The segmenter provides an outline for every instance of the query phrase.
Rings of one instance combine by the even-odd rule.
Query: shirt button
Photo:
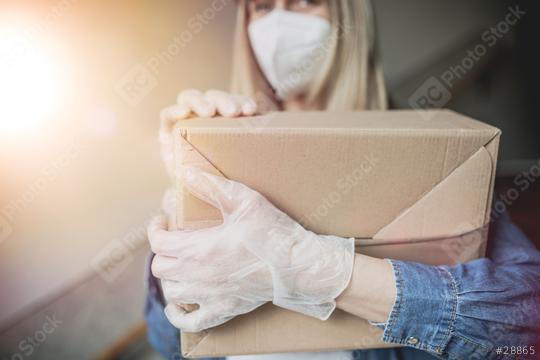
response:
[[[418,338],[414,337],[409,337],[407,340],[407,344],[411,345],[415,345],[419,342]]]

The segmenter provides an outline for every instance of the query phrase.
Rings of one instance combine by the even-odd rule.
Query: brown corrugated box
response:
[[[431,264],[452,264],[484,256],[500,132],[496,128],[450,111],[391,111],[387,112],[284,112],[249,118],[227,119],[198,119],[179,122],[175,129],[176,165],[190,164],[243,183],[260,192],[274,204],[308,229],[320,234],[330,234],[357,239],[357,252],[373,256],[416,261]],[[299,351],[317,351],[341,349],[376,348],[388,346],[380,341],[381,331],[364,320],[338,310],[325,322],[267,304],[251,313],[236,318],[221,326],[198,333],[181,333],[182,355],[190,357]],[[178,180],[178,228],[199,228],[219,224],[222,218],[217,210],[185,192]]]

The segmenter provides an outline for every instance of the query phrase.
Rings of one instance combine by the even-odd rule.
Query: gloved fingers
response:
[[[211,263],[212,256],[203,249],[202,256],[199,256],[199,249],[195,246],[191,246],[179,251],[171,251],[172,255],[160,254],[156,254],[153,258],[151,265],[152,274],[157,278],[171,280],[181,283],[185,289],[193,294],[207,295],[210,293],[196,287],[200,286],[206,286],[209,288],[222,289],[234,289],[234,284],[228,281],[228,274],[231,270],[231,264],[225,264],[221,267]],[[190,286],[196,286],[192,292]]]
[[[173,252],[178,253],[182,251],[189,251],[196,243],[196,239],[205,236],[209,230],[204,229],[193,231],[169,231],[168,228],[169,218],[165,215],[158,215],[151,219],[147,227],[148,239],[153,253],[169,256],[174,255]],[[197,249],[192,249],[193,251]]]
[[[152,273],[156,278],[176,281],[187,285],[194,284],[211,283],[215,285],[219,285],[218,281],[221,275],[215,267],[205,265],[201,265],[201,262],[195,258],[197,251],[196,247],[191,247],[191,254],[186,256],[183,251],[179,252],[180,257],[158,254],[153,257],[151,265],[151,269]]]
[[[216,107],[219,114],[226,117],[236,117],[242,114],[242,109],[239,103],[238,104],[232,94],[217,90],[208,90],[205,95],[210,102],[214,103]]]
[[[149,221],[147,228],[148,239],[151,249],[154,254],[172,257],[177,257],[181,255],[183,259],[195,258],[198,252],[206,249],[197,239],[211,236],[211,229],[205,229],[189,231],[178,230],[174,231],[168,230],[169,224],[169,217],[165,215],[157,215]],[[209,243],[207,247],[212,246]]]
[[[213,299],[223,304],[226,298],[240,293],[248,298],[254,297],[256,295],[244,294],[244,290],[233,284],[221,281],[219,278],[214,281],[209,281],[208,279],[188,280],[178,280],[169,278],[161,279],[164,297],[169,302],[187,304],[192,304],[206,301],[207,302]],[[271,300],[271,298],[266,298],[266,301]],[[186,272],[191,271],[187,268]]]
[[[216,110],[216,106],[212,102],[207,99],[203,93],[197,90],[185,90],[179,94],[177,99],[178,103],[187,107],[193,111],[197,116],[202,117],[211,117],[215,116]]]
[[[229,215],[236,209],[246,203],[245,202],[258,196],[258,193],[244,185],[237,182],[226,179],[226,178],[213,175],[191,166],[185,166],[182,170],[182,176],[185,186],[191,194],[219,209],[224,216]]]
[[[250,116],[256,114],[257,110],[257,103],[252,99],[248,97],[240,95],[234,94],[233,93],[233,97],[240,108],[243,115],[248,116]]]
[[[147,231],[149,238],[153,236],[161,234],[162,230],[166,232],[168,228],[168,221],[167,217],[163,214],[162,214],[154,216],[152,219],[151,218],[147,226]]]
[[[267,231],[268,237],[273,241],[257,241],[257,238],[252,241],[247,241],[245,245],[247,249],[261,260],[272,267],[283,268],[290,268],[292,257],[296,254],[302,254],[297,258],[302,259],[309,263],[310,257],[313,252],[313,247],[318,247],[318,242],[304,241],[306,237],[304,229],[293,220],[289,218],[286,214],[276,211],[268,216],[272,216],[272,223],[275,225]],[[300,260],[300,265],[304,262]]]
[[[182,271],[179,267],[178,259],[172,257],[161,255],[155,255],[152,260],[151,265],[151,271],[153,275],[157,278],[164,280],[164,279],[171,280],[175,277],[175,275]],[[173,280],[178,281],[178,278]]]
[[[191,114],[191,109],[185,105],[180,104],[176,104],[165,108],[161,111],[160,116],[160,140],[162,137],[162,135],[166,135],[171,133],[174,126],[177,121],[185,119]]]
[[[221,316],[213,311],[213,310],[203,306],[197,310],[187,313],[181,306],[174,304],[168,304],[165,309],[165,315],[172,325],[185,332],[198,332],[214,326],[220,325],[233,317],[228,315],[227,317]]]
[[[164,297],[167,303],[184,304],[197,304],[197,300],[193,294],[190,294],[189,289],[185,284],[175,280],[165,279],[161,279],[161,283]]]

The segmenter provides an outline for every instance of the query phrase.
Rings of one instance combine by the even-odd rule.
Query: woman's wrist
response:
[[[396,289],[392,266],[388,261],[359,254],[355,254],[354,265],[351,280],[348,286],[336,299],[337,307],[347,312],[352,314],[374,322],[386,322],[394,304],[396,295]]]

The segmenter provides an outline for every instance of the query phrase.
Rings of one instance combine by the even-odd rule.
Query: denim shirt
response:
[[[393,267],[397,290],[396,301],[386,323],[376,325],[384,329],[383,341],[405,346],[401,348],[353,351],[352,356],[354,360],[403,359],[497,359],[536,358],[540,352],[540,253],[521,231],[510,220],[505,211],[493,220],[490,227],[490,242],[489,257],[453,266],[431,266],[412,262],[389,260]],[[163,312],[163,305],[156,279],[148,273],[148,294],[145,311],[148,325],[148,337],[152,346],[168,359],[181,359],[179,344],[179,332],[166,319]],[[517,346],[529,348],[534,345],[535,356],[511,355],[518,352]],[[497,353],[497,347],[501,347],[501,354]]]

